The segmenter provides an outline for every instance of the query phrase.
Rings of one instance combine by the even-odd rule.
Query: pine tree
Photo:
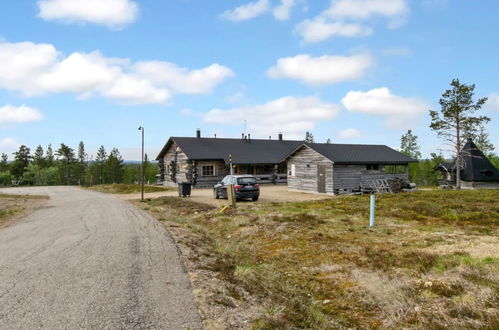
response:
[[[314,143],[314,137],[312,133],[308,131],[307,131],[305,135],[305,139],[304,142],[309,143]]]
[[[470,137],[474,140],[474,141],[477,147],[488,157],[492,156],[494,151],[495,147],[492,143],[489,138],[489,135],[485,128],[486,127],[482,124],[475,135]]]
[[[71,168],[74,162],[75,162],[74,151],[73,149],[63,143],[61,143],[61,147],[57,150],[56,155],[62,157],[61,162],[62,168],[64,169],[65,175],[65,184],[68,185],[71,183]]]
[[[406,155],[416,159],[420,159],[421,157],[420,147],[417,142],[418,137],[412,134],[412,130],[408,130],[406,134],[402,135],[401,140],[401,144],[400,148],[402,153],[406,154]]]
[[[0,158],[0,172],[7,171],[8,169],[8,155],[4,153],[3,152]]]
[[[113,148],[110,153],[105,163],[105,171],[104,169],[105,177],[105,183],[118,183],[122,182],[124,173],[123,166],[123,159],[117,148]]]
[[[481,124],[490,121],[490,118],[483,116],[472,116],[476,111],[480,110],[482,106],[487,100],[487,98],[478,99],[476,102],[473,100],[475,85],[471,85],[461,84],[458,79],[453,79],[450,85],[452,88],[445,91],[439,101],[441,107],[440,114],[436,111],[430,110],[431,121],[430,128],[436,131],[438,136],[446,142],[451,147],[456,159],[456,189],[461,189],[461,170],[463,162],[462,148],[464,144],[464,139],[477,131]]]
[[[83,185],[84,184],[87,171],[87,166],[86,159],[87,155],[85,151],[84,141],[80,141],[79,145],[78,146],[77,161],[76,166],[76,176],[79,185]]]
[[[104,165],[106,161],[107,157],[107,154],[103,145],[101,145],[101,146],[98,150],[95,158],[95,162],[97,167],[97,172],[99,185],[104,183]]]
[[[47,168],[50,167],[54,166],[55,162],[55,159],[53,150],[51,144],[49,144],[47,148],[47,150],[45,160],[45,165]]]
[[[44,151],[42,146],[40,145],[38,145],[33,156],[33,163],[41,168],[43,168],[45,165],[46,161],[44,157]]]
[[[11,173],[15,179],[19,182],[22,181],[24,173],[26,170],[29,164],[31,159],[30,150],[31,149],[24,145],[21,145],[18,151],[14,153],[14,161],[11,167]]]
[[[329,137],[326,141],[326,144],[332,144],[332,142],[330,138]]]

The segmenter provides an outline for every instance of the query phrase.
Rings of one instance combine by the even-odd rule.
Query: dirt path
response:
[[[42,187],[34,188],[0,190],[6,193],[49,195],[50,199],[45,207],[29,215],[21,221],[0,231],[0,329],[73,329],[78,328],[141,329],[145,328],[166,329],[201,329],[202,325],[192,294],[190,283],[180,262],[176,246],[162,225],[145,213],[128,203],[113,196],[69,187]]]
[[[311,194],[298,192],[288,191],[287,186],[267,186],[263,185],[260,186],[261,192],[258,203],[305,201],[318,200],[332,197],[327,195],[315,194]],[[226,199],[220,199],[218,200],[213,197],[213,189],[194,189],[191,196],[189,197],[192,201],[202,203],[213,205],[218,207],[229,204]],[[177,191],[167,191],[165,192],[146,193],[144,198],[155,198],[163,196],[178,196]],[[140,199],[140,193],[130,194],[115,195],[126,200]],[[255,202],[251,201],[242,201],[237,205],[249,205]]]

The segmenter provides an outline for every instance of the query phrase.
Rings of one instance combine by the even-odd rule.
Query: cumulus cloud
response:
[[[288,78],[298,80],[311,85],[322,85],[336,83],[341,81],[358,79],[364,75],[365,71],[373,65],[373,61],[370,55],[364,54],[349,56],[331,56],[327,55],[318,57],[312,57],[309,55],[303,54],[292,57],[288,57],[279,59],[276,65],[270,68],[267,72],[268,76],[272,78]]]
[[[128,0],[61,0],[42,0],[38,2],[39,13],[38,16],[43,19],[49,21],[59,21],[67,23],[90,23],[102,25],[115,29],[121,28],[130,23],[136,20],[138,13],[138,6],[134,1]]]
[[[360,131],[354,128],[349,128],[344,130],[339,133],[339,138],[342,139],[346,140],[355,139],[362,137],[362,135]]]
[[[13,151],[17,149],[21,144],[13,138],[8,137],[1,140],[0,141],[0,149],[4,152]]]
[[[268,11],[270,6],[269,0],[257,0],[259,1],[249,3],[235,8],[234,9],[225,11],[221,16],[223,18],[234,22],[238,22],[252,19],[261,15]]]
[[[356,23],[333,22],[321,17],[317,17],[313,19],[308,19],[301,22],[295,27],[295,32],[301,36],[306,43],[315,43],[323,41],[333,36],[348,37],[367,36],[372,34],[372,29]]]
[[[277,20],[284,21],[289,19],[290,17],[291,12],[292,8],[296,5],[297,1],[298,0],[281,0],[281,2],[279,6],[275,7],[273,11],[273,15]]]
[[[163,61],[139,62],[133,63],[127,59],[113,58],[106,57],[98,51],[87,53],[73,53],[65,57],[51,44],[36,44],[29,42],[19,43],[0,43],[0,87],[8,90],[20,92],[27,96],[42,95],[50,93],[62,93],[67,92],[76,94],[82,98],[88,98],[96,94],[127,104],[166,104],[174,93],[200,94],[209,92],[225,79],[233,75],[231,70],[219,64],[214,64],[202,69],[192,70],[180,67],[172,63]]]
[[[234,125],[240,125],[246,120],[248,125],[248,129],[253,136],[265,137],[280,132],[285,133],[288,138],[302,138],[305,132],[313,129],[316,122],[320,122],[334,118],[340,109],[337,105],[324,102],[317,97],[307,97],[301,98],[292,96],[289,96],[273,100],[261,105],[239,107],[226,110],[214,109],[208,112],[204,117],[204,122],[211,124]]]
[[[25,123],[42,120],[43,116],[36,108],[32,108],[24,105],[17,107],[9,105],[4,105],[6,106],[0,107],[0,126],[7,124]]]
[[[499,109],[499,94],[495,93],[493,93],[489,95],[488,99],[486,104],[491,107],[497,109]]]
[[[366,92],[358,91],[351,91],[342,99],[342,103],[348,111],[361,113],[374,116],[384,117],[387,125],[393,128],[405,129],[414,125],[414,121],[420,119],[421,115],[425,113],[428,106],[421,100],[414,98],[406,98],[392,94],[389,88],[383,87],[381,88],[373,89]]]
[[[406,0],[337,0],[331,2],[330,7],[322,12],[314,18],[305,20],[299,23],[295,28],[295,32],[302,36],[303,40],[308,43],[313,43],[322,41],[334,36],[346,37],[367,36],[372,34],[372,28],[366,25],[367,21],[375,17],[381,17],[387,19],[389,28],[396,28],[403,24],[406,20],[409,9]]]

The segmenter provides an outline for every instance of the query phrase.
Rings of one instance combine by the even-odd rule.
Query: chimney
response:
[[[201,138],[201,130],[198,128],[196,131],[196,136],[197,138]]]
[[[252,135],[248,134],[248,142],[251,142],[251,136]]]
[[[216,139],[217,138],[217,134],[214,134],[214,138]]]
[[[269,140],[271,140],[271,136],[269,136]]]
[[[280,133],[278,135],[278,140],[281,141],[283,140],[283,135],[284,134]]]
[[[242,135],[242,140],[246,139],[245,138],[244,133],[240,134]]]

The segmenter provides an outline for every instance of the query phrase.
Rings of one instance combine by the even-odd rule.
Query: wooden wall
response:
[[[333,193],[333,163],[315,151],[306,146],[302,146],[298,151],[289,158],[287,163],[288,171],[288,189],[299,190],[314,192],[318,192],[317,165],[326,165],[326,193]],[[295,167],[295,175],[291,176],[291,171],[293,164]]]
[[[197,180],[195,187],[198,188],[213,188],[214,185],[220,181],[227,175],[229,175],[230,170],[228,165],[226,165],[224,161],[220,160],[214,161],[197,161]],[[202,165],[215,165],[215,176],[202,176]]]
[[[167,186],[177,186],[178,182],[184,182],[188,180],[186,176],[188,169],[188,160],[187,155],[180,150],[177,145],[173,143],[167,150],[163,158],[164,168],[164,179],[163,184]],[[177,167],[177,171],[175,177],[176,181],[172,181],[171,172],[172,161],[176,158]],[[170,171],[167,170],[170,169]]]
[[[361,183],[364,183],[369,180],[380,179],[386,179],[399,178],[408,181],[408,173],[388,174],[381,170],[367,170],[365,165],[335,165],[334,168],[333,183],[334,181],[334,189],[344,189],[348,190],[357,189],[360,187]]]

